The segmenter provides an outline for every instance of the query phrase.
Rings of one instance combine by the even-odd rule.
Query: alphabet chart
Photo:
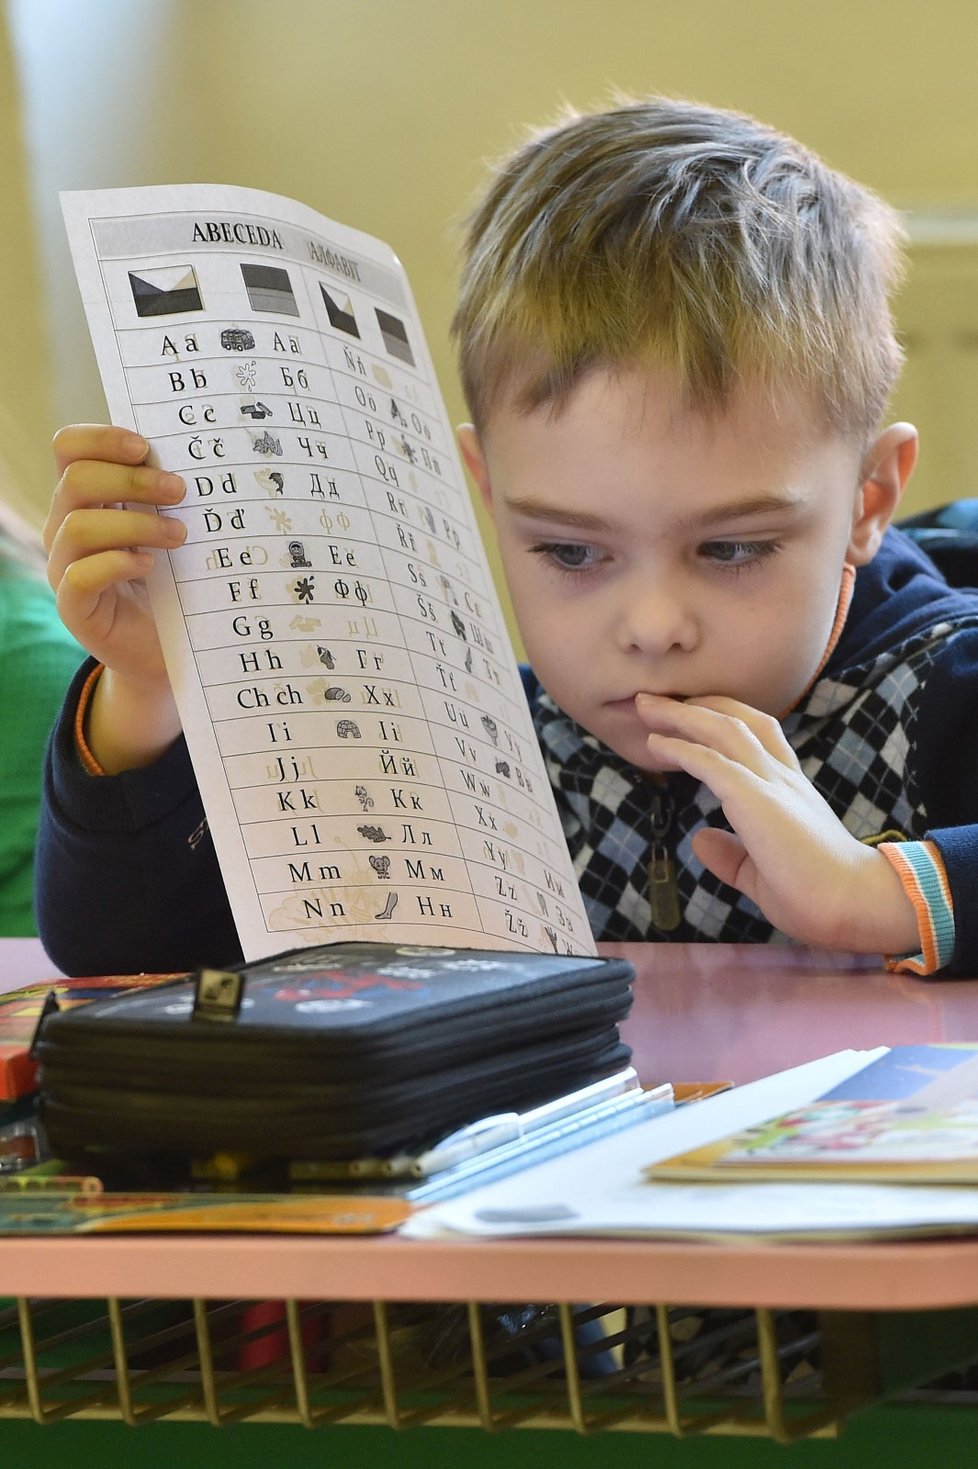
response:
[[[73,192],[62,196],[66,225],[111,418],[149,440],[153,462],[183,475],[188,493],[173,513],[188,526],[184,546],[158,554],[148,587],[173,688],[245,956],[251,960],[294,946],[349,939],[593,954],[593,944],[452,435],[405,273],[387,245],[277,196],[222,185]]]

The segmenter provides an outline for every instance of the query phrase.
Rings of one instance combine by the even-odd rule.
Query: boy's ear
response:
[[[864,456],[847,558],[855,567],[868,563],[876,553],[916,463],[918,448],[918,433],[910,423],[896,423],[884,430],[874,441]]]
[[[490,478],[485,456],[475,427],[468,422],[459,426],[457,430],[457,439],[460,451],[466,466],[479,491],[487,512],[492,518],[494,513]]]

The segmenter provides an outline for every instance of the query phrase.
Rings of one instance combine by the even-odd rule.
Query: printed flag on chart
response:
[[[168,266],[127,272],[137,315],[142,318],[196,311],[202,311],[204,307],[194,268],[188,265],[172,266]]]
[[[320,281],[320,288],[330,323],[335,328],[359,339],[360,334],[350,297],[335,290],[329,291]]]
[[[379,308],[374,308],[386,350],[392,355],[414,367],[415,361],[408,339],[404,322]]]
[[[249,264],[241,264],[241,270],[252,309],[256,311],[296,316],[300,315],[287,271],[279,267]]]

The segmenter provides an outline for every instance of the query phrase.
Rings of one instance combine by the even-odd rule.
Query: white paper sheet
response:
[[[158,558],[149,593],[245,957],[253,959],[290,947],[342,938],[592,953],[594,949],[446,415],[405,273],[388,246],[290,201],[252,190],[197,185],[65,194],[62,207],[111,417],[146,436],[160,465],[185,475],[189,493],[176,514],[189,526],[186,545]]]
[[[647,1181],[641,1171],[650,1163],[709,1142],[810,1101],[885,1052],[883,1046],[871,1052],[843,1051],[668,1113],[622,1133],[446,1203],[434,1205],[409,1220],[400,1233],[417,1238],[451,1236],[603,1235],[771,1238],[835,1237],[978,1227],[978,1188],[804,1183],[685,1184]]]

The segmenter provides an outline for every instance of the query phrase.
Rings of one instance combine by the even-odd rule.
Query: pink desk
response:
[[[978,1304],[978,1240],[920,1241],[893,1244],[756,1246],[642,1241],[411,1242],[388,1237],[363,1240],[236,1236],[33,1239],[0,1241],[0,1294],[85,1296],[254,1297],[276,1296],[350,1300],[593,1299],[700,1304],[886,1311]],[[746,1081],[834,1050],[924,1040],[978,1039],[978,981],[928,982],[884,974],[877,964],[800,950],[747,946],[606,946],[606,952],[624,953],[637,968],[635,1005],[624,1030],[644,1079]],[[20,973],[45,974],[43,955],[13,940],[0,944],[0,974],[10,945]]]
[[[102,1419],[104,1462],[119,1462],[111,1427],[142,1423],[140,1434],[167,1436],[175,1419],[224,1426],[247,1422],[326,1428],[338,1424],[490,1429],[494,1435],[461,1434],[457,1454],[467,1463],[521,1462],[509,1427],[573,1428],[586,1445],[597,1431],[617,1430],[616,1462],[628,1462],[635,1431],[682,1437],[723,1435],[724,1469],[755,1463],[751,1453],[736,1460],[736,1439],[832,1437],[853,1412],[978,1354],[974,1308],[978,1303],[978,1240],[922,1240],[900,1244],[738,1245],[633,1240],[416,1242],[389,1237],[147,1236],[0,1239],[0,1293],[18,1300],[0,1312],[0,1417],[55,1425],[65,1418]],[[978,1039],[978,981],[933,984],[886,975],[877,964],[791,949],[708,946],[607,947],[628,956],[637,970],[634,1009],[624,1029],[644,1079],[745,1081],[844,1047],[939,1039]],[[555,1302],[563,1347],[555,1360],[513,1378],[497,1371],[479,1302]],[[699,1314],[725,1350],[723,1317],[702,1307],[733,1307],[755,1333],[742,1390],[697,1376],[685,1379],[673,1331]],[[602,1376],[589,1396],[578,1349],[580,1315],[574,1301],[649,1306],[649,1315],[606,1304],[585,1308],[623,1355],[613,1378]],[[421,1316],[436,1334],[447,1320],[441,1303],[455,1303],[468,1332],[462,1360],[419,1370],[419,1348],[402,1344]],[[821,1367],[815,1395],[794,1399],[782,1330],[795,1330],[817,1320]],[[52,974],[37,944],[0,940],[0,987]],[[894,1373],[891,1347],[923,1340],[938,1311],[941,1351]],[[227,1302],[284,1302],[261,1337],[265,1366],[254,1369],[255,1310]],[[324,1366],[306,1344],[306,1328],[325,1332],[331,1354]],[[399,1462],[401,1438],[380,1445],[385,1462]],[[564,1462],[598,1465],[601,1456],[568,1457],[564,1435]],[[238,1354],[227,1367],[229,1319]],[[163,1343],[164,1364],[146,1366]],[[637,1366],[626,1352],[638,1340]]]
[[[29,938],[2,938],[0,942],[0,994],[33,982],[58,977],[60,973],[46,956],[38,940]]]

